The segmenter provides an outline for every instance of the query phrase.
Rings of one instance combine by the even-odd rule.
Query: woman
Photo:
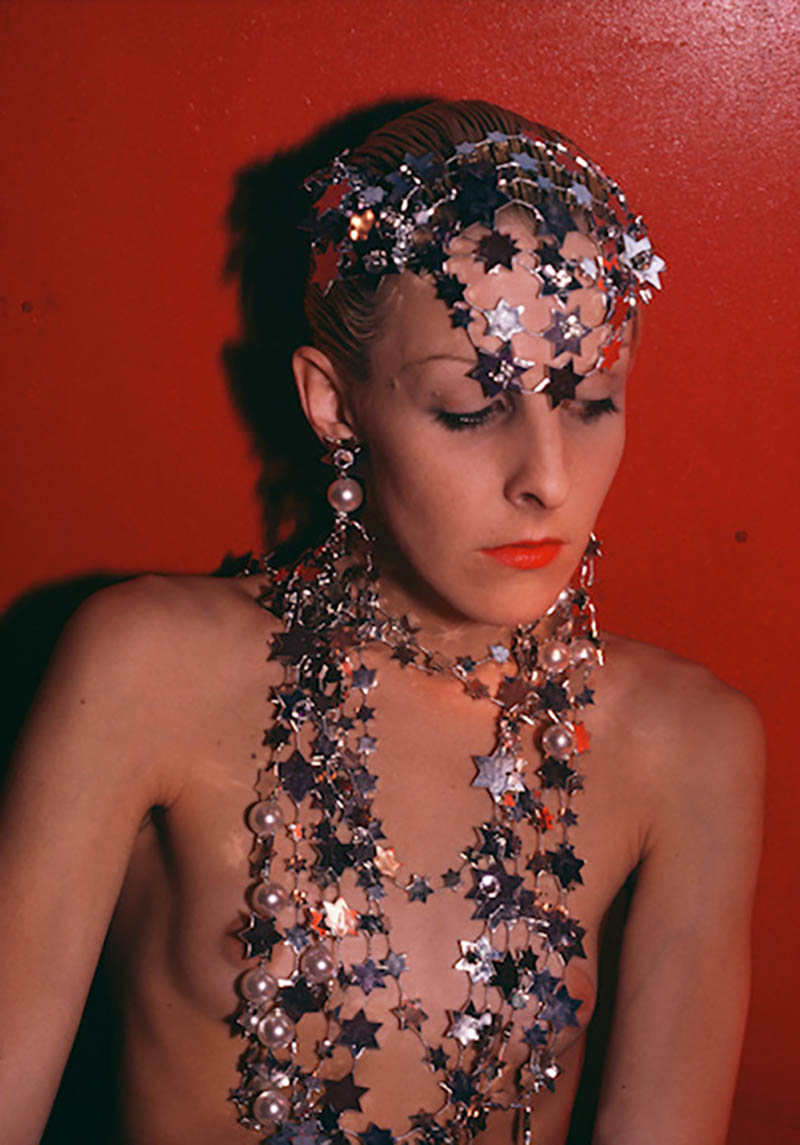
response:
[[[625,387],[641,302],[658,286],[661,263],[619,189],[561,136],[487,104],[441,104],[405,115],[311,178],[313,263],[307,296],[313,343],[295,352],[295,376],[303,410],[333,464],[331,535],[289,567],[260,569],[237,581],[143,578],[97,595],[76,616],[56,658],[19,751],[0,834],[5,915],[16,923],[3,968],[3,1140],[32,1143],[40,1134],[112,913],[111,950],[123,988],[125,1139],[135,1142],[254,1140],[252,1128],[279,1142],[422,1140],[565,1141],[597,985],[598,940],[611,902],[634,871],[637,879],[625,930],[613,1025],[593,1143],[722,1142],[740,1047],[748,989],[747,933],[758,849],[760,730],[752,705],[697,666],[597,630],[588,591],[598,547],[591,530],[623,449]]]

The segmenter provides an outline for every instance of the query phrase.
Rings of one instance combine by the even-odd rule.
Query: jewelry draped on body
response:
[[[578,821],[572,798],[584,785],[577,758],[588,749],[588,735],[579,715],[594,696],[587,680],[603,656],[589,590],[599,544],[592,536],[577,575],[548,612],[549,621],[518,626],[509,642],[492,644],[481,659],[464,656],[449,660],[422,644],[408,616],[393,616],[383,604],[368,535],[347,513],[360,502],[360,486],[347,474],[355,456],[354,443],[335,443],[331,458],[339,471],[329,493],[337,518],[329,539],[287,568],[274,569],[261,603],[283,621],[269,655],[284,666],[284,682],[274,689],[275,717],[263,740],[271,756],[259,773],[248,823],[253,832],[249,924],[240,934],[247,957],[258,962],[239,979],[240,1009],[235,1021],[248,1042],[240,1060],[241,1082],[232,1093],[242,1124],[270,1135],[273,1145],[310,1145],[350,1138],[368,1145],[391,1145],[396,1135],[374,1124],[358,1136],[338,1123],[342,1112],[360,1109],[359,1057],[380,1051],[380,1024],[369,1019],[369,994],[376,983],[395,989],[398,1028],[419,1041],[422,1060],[440,1079],[444,1096],[440,1108],[415,1114],[404,1138],[439,1145],[472,1139],[494,1108],[518,1109],[525,1142],[531,1142],[531,1098],[543,1088],[552,1089],[560,1070],[552,1049],[558,1032],[577,1021],[578,1000],[569,995],[563,975],[570,958],[583,956],[584,930],[568,910],[569,891],[583,879],[569,833]],[[400,865],[371,808],[379,780],[380,749],[372,731],[379,680],[369,652],[380,644],[405,668],[454,678],[472,698],[495,706],[495,747],[489,755],[474,755],[473,787],[487,790],[487,816],[444,875],[415,874],[405,886],[396,878]],[[451,965],[466,976],[464,1002],[437,1036],[428,1030],[424,996],[408,997],[403,982],[409,956],[393,948],[383,899],[387,882],[403,889],[411,901],[460,892],[471,902],[476,933],[459,941]],[[516,1016],[528,1052],[511,1104],[496,1094]],[[309,1069],[296,1060],[298,1030],[307,1014],[321,1015],[326,1028]],[[277,980],[268,967],[279,943],[293,951],[292,973]],[[324,1067],[336,1046],[349,1051],[349,1071],[333,1078]],[[352,936],[363,937],[363,961],[344,966],[341,943]],[[354,872],[361,901],[345,900],[340,883],[345,870]],[[502,667],[501,683],[492,691],[480,676],[489,663]],[[299,826],[300,808],[308,801],[318,817],[309,829]],[[342,1016],[356,988],[364,997],[354,1017]],[[511,931],[522,923],[528,939],[513,944]],[[282,884],[274,870],[279,859],[291,879]]]

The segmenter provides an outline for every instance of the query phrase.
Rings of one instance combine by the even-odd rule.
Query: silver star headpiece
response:
[[[502,390],[548,392],[555,407],[560,377],[581,351],[581,336],[588,329],[566,312],[572,291],[593,285],[604,292],[606,335],[591,371],[605,369],[616,359],[627,326],[640,302],[648,302],[666,264],[653,250],[644,221],[630,210],[621,187],[565,139],[543,137],[532,130],[511,134],[493,130],[480,140],[457,143],[451,156],[441,162],[431,152],[415,156],[407,153],[395,169],[385,170],[343,152],[304,182],[313,202],[309,223],[313,261],[310,281],[325,295],[336,282],[357,279],[374,281],[407,270],[433,280],[437,294],[450,310],[452,326],[463,328],[478,353],[478,366],[468,375],[480,381],[487,398]],[[541,296],[551,296],[556,306],[550,334],[556,356],[568,354],[567,365],[549,366],[544,384],[526,388],[520,378],[534,363],[513,354],[512,335],[526,331],[521,311],[502,298],[492,310],[483,309],[465,298],[465,283],[446,269],[449,242],[473,224],[482,224],[489,232],[478,242],[474,255],[489,275],[524,264],[539,283]],[[535,219],[536,249],[523,251],[509,235],[496,229],[498,211],[510,204],[525,207]],[[561,252],[568,233],[579,229],[589,234],[598,250],[595,258],[571,259]],[[503,343],[496,353],[479,346],[470,327],[480,313],[486,319],[487,331]]]

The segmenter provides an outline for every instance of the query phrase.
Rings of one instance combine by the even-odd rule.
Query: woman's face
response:
[[[479,382],[466,376],[478,360],[465,330],[452,327],[450,309],[436,297],[433,284],[413,274],[403,274],[391,282],[385,304],[385,319],[372,351],[372,378],[349,391],[358,433],[367,446],[367,520],[400,578],[444,614],[482,623],[511,625],[537,618],[551,605],[576,568],[620,459],[624,441],[624,391],[630,351],[628,341],[611,370],[595,373],[581,382],[574,397],[552,408],[548,396],[505,391],[487,400]],[[448,270],[467,284],[467,299],[488,310],[504,299],[512,307],[524,307],[522,319],[528,329],[544,332],[553,326],[553,311],[578,312],[589,329],[574,365],[578,373],[591,369],[607,330],[601,327],[605,302],[594,285],[571,293],[565,308],[551,296],[541,297],[539,283],[520,265],[487,273],[471,255],[477,236],[470,231],[452,242]],[[536,363],[520,380],[528,387],[546,377],[546,364],[567,365],[568,354],[553,358],[553,342],[540,335],[515,334],[512,343],[514,355]],[[587,237],[571,232],[561,252],[576,258],[597,253]],[[479,348],[496,352],[503,343],[485,333],[488,324],[478,313],[471,329]],[[513,220],[498,225],[526,249],[536,245],[525,225]],[[546,540],[558,543],[531,549],[528,543]]]

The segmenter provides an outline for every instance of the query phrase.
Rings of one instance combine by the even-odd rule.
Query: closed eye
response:
[[[566,407],[574,412],[582,421],[590,423],[607,414],[619,412],[619,408],[611,397],[606,397],[599,399],[576,400],[561,403]]]
[[[479,427],[486,424],[504,409],[503,401],[496,401],[478,410],[459,413],[442,410],[435,411],[436,420],[452,431],[461,431]]]

